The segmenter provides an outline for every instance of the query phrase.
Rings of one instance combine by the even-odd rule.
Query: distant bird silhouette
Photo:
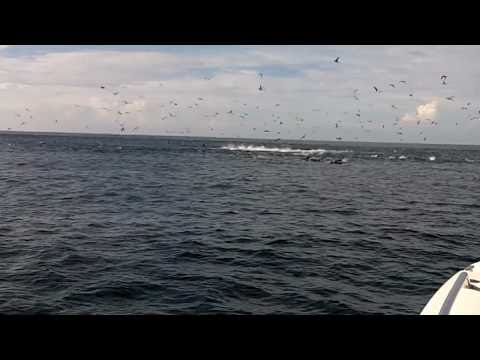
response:
[[[359,100],[358,96],[357,95],[357,94],[359,90],[358,89],[354,89],[353,93],[354,93],[353,97],[357,100]]]
[[[335,63],[339,63],[340,57],[337,57],[334,61]]]
[[[379,90],[375,85],[373,88],[375,91],[376,92],[380,91]]]

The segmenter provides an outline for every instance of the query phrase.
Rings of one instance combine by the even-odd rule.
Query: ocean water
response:
[[[455,272],[480,258],[480,147],[394,144],[373,144],[196,139],[160,137],[0,134],[0,314],[418,314],[439,286]]]

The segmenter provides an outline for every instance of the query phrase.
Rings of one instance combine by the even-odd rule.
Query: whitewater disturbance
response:
[[[220,147],[223,150],[237,151],[256,152],[264,152],[277,153],[303,155],[308,155],[315,154],[320,155],[328,153],[345,153],[351,151],[345,150],[328,150],[319,148],[315,149],[293,149],[289,147],[267,147],[263,145],[244,145],[242,144],[238,145],[231,144]]]

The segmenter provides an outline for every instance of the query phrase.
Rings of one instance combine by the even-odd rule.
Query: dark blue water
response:
[[[0,139],[0,313],[91,314],[189,314],[218,313],[248,314],[415,314],[419,312],[437,288],[453,273],[480,258],[480,147],[296,142],[222,141],[152,137],[78,136],[1,134]],[[343,164],[330,164],[335,159],[345,159]]]

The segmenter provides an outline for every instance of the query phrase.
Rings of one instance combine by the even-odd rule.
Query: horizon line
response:
[[[156,134],[123,134],[102,132],[98,133],[67,131],[63,132],[49,131],[36,131],[0,130],[0,135],[6,135],[10,134],[17,135],[46,135],[69,136],[101,136],[124,137],[159,137],[182,138],[193,138],[191,139],[199,138],[217,140],[232,140],[236,141],[241,140],[246,140],[276,142],[276,139],[258,138],[245,138],[223,137],[201,136],[184,135]],[[298,139],[287,139],[279,138],[285,142],[314,142],[337,143],[381,144],[404,145],[438,145],[461,146],[480,146],[480,144],[439,143],[398,142],[380,141],[360,141],[356,140],[346,141],[331,140],[311,139],[306,140]]]

